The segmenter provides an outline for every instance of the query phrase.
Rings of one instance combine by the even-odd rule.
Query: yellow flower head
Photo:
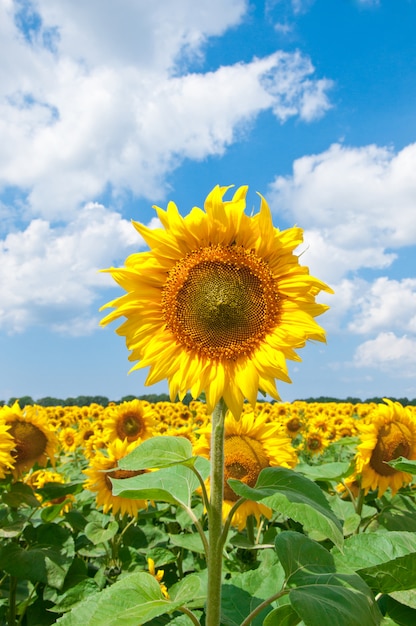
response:
[[[361,486],[365,492],[378,489],[378,495],[382,496],[386,490],[390,487],[394,495],[402,486],[411,482],[412,478],[411,474],[397,470],[385,463],[402,456],[410,460],[416,460],[416,418],[409,409],[404,407],[399,403],[384,398],[385,404],[379,404],[365,419],[357,422],[357,429],[361,442],[357,447],[355,476],[361,476]]]
[[[329,308],[314,301],[320,290],[331,292],[330,287],[309,275],[307,267],[302,267],[293,251],[302,241],[302,230],[296,227],[283,231],[273,227],[270,210],[262,197],[259,213],[248,217],[245,213],[247,187],[238,188],[229,202],[222,199],[228,188],[216,186],[205,200],[205,211],[195,206],[185,218],[181,216],[175,204],[170,201],[166,211],[156,208],[163,229],[150,229],[138,223],[133,224],[150,247],[150,251],[134,254],[128,257],[123,268],[106,269],[127,293],[106,305],[115,309],[102,320],[102,325],[123,317],[127,320],[117,329],[131,351],[130,360],[138,362],[132,368],[151,367],[145,384],[152,384],[167,378],[172,401],[178,396],[181,401],[189,390],[195,399],[205,392],[209,414],[222,397],[236,418],[240,415],[246,397],[254,408],[259,390],[279,399],[275,379],[291,382],[287,370],[286,359],[300,360],[294,349],[303,347],[308,339],[325,341],[325,332],[313,319]]]
[[[124,479],[144,473],[141,471],[136,471],[123,470],[118,468],[118,461],[123,458],[137,446],[136,442],[129,443],[126,439],[122,441],[117,439],[110,443],[105,451],[97,451],[95,455],[90,462],[90,467],[83,472],[89,477],[85,484],[85,488],[96,493],[96,502],[98,506],[102,506],[105,514],[111,510],[113,514],[120,512],[121,515],[128,515],[134,518],[140,509],[147,508],[147,502],[143,500],[131,499],[113,495],[112,488],[111,478]]]
[[[229,412],[225,419],[224,466],[224,498],[223,515],[225,519],[238,498],[228,483],[228,479],[233,478],[237,479],[252,487],[256,484],[260,471],[266,467],[279,466],[291,468],[297,464],[297,455],[291,444],[291,440],[281,432],[280,426],[272,423],[267,423],[267,414],[257,416],[253,413],[244,413],[240,420],[236,420]],[[270,509],[261,503],[247,501],[237,509],[233,516],[232,522],[240,530],[244,529],[248,515],[254,515],[258,521],[261,514],[270,517],[272,513]],[[210,458],[210,447],[211,425],[199,430],[200,436],[194,447],[194,454]]]
[[[7,424],[0,422],[0,479],[2,479],[13,469],[14,465],[14,461],[12,453],[15,446],[15,440],[9,432],[10,426]]]
[[[110,406],[106,412],[106,417],[103,422],[104,433],[111,442],[114,438],[127,439],[129,442],[134,441],[142,441],[153,436],[153,428],[155,420],[155,416],[150,404],[146,402],[136,399],[124,402],[118,405]]]
[[[45,467],[49,459],[53,466],[55,463],[54,455],[56,450],[58,441],[54,431],[48,424],[46,411],[41,406],[27,406],[22,410],[16,400],[12,407],[5,406],[0,409],[0,421],[9,427],[8,433],[13,437],[14,443],[12,454],[14,461],[13,474],[17,477],[23,472],[27,471],[37,463],[41,467]]]

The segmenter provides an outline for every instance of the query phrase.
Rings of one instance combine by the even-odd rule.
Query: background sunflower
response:
[[[297,464],[297,457],[290,438],[283,434],[279,425],[267,422],[268,414],[256,416],[254,412],[242,414],[241,419],[236,420],[231,413],[227,414],[225,420],[225,433],[224,454],[225,458],[224,475],[224,491],[223,518],[226,519],[231,509],[239,498],[228,485],[227,481],[231,478],[237,479],[252,487],[256,484],[260,471],[266,467],[279,466],[291,468]],[[271,517],[271,509],[260,503],[247,500],[237,510],[233,515],[232,522],[240,530],[244,529],[248,515],[254,515],[259,522],[261,514]],[[211,425],[198,430],[199,437],[194,447],[194,454],[210,458]]]

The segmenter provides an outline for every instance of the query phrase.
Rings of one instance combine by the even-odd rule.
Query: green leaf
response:
[[[342,554],[335,549],[333,551],[334,559],[338,569],[348,569],[358,573],[374,591],[385,593],[409,589],[416,587],[416,537],[414,533],[393,531],[388,533],[365,533],[352,536],[346,540]]]
[[[191,469],[182,465],[174,465],[174,466],[143,474],[134,477],[123,479],[112,479],[113,489],[113,494],[126,498],[144,499],[167,502],[172,504],[176,504],[190,506],[192,495],[200,485],[197,477]],[[208,477],[209,473],[209,462],[199,457],[197,459],[198,471],[202,470],[204,479]]]
[[[184,548],[196,553],[204,553],[204,547],[199,533],[195,532],[196,533],[178,534],[174,535],[170,535],[170,541],[173,545]],[[206,535],[208,539],[208,531]]]
[[[399,471],[408,472],[406,473],[416,474],[416,460],[410,460],[404,457],[400,457],[385,463],[390,466]]]
[[[258,569],[232,575],[229,583],[222,585],[222,605],[221,622],[227,626],[239,626],[244,619],[257,607],[266,599],[273,595],[281,590],[284,582],[284,572],[280,563],[276,562],[276,555],[270,550],[271,555],[275,561],[270,562],[270,559],[261,563]],[[261,626],[267,614],[271,611],[272,607],[269,604],[252,622],[252,626]]]
[[[286,516],[302,524],[307,532],[317,532],[324,537],[330,538],[336,546],[341,547],[343,543],[343,537],[342,526],[330,507],[321,489],[313,482],[294,471],[280,467],[265,468],[260,472],[255,488],[253,488],[233,478],[228,481],[231,487],[237,494],[250,500],[259,501]]]
[[[334,462],[317,465],[300,464],[296,466],[296,471],[301,474],[314,481],[334,481],[338,482],[348,474],[351,465],[349,461],[345,462]]]
[[[335,566],[334,559],[331,553],[318,543],[300,533],[292,531],[284,531],[275,538],[275,548],[280,561],[285,571],[288,585],[299,585],[306,584],[310,579],[312,573],[312,579],[316,578],[315,574],[320,573],[331,573],[335,572]]]
[[[91,522],[87,524],[84,530],[86,537],[95,545],[102,543],[105,543],[113,538],[117,533],[119,529],[119,526],[117,522],[113,520],[114,521],[110,521],[106,527],[104,527],[97,522]]]
[[[36,508],[40,506],[40,503],[34,494],[32,488],[28,485],[21,482],[17,482],[12,484],[8,492],[3,493],[2,498],[3,502],[12,508],[17,508],[23,504],[28,506],[32,508]]]
[[[335,574],[326,575],[316,574],[318,584],[310,584],[289,590],[290,603],[307,626],[377,626],[381,621],[381,614],[365,583],[357,575]]]
[[[301,620],[299,616],[290,604],[285,604],[280,606],[273,610],[268,614],[263,622],[263,626],[297,626]]]
[[[112,626],[136,626],[147,622],[161,615],[175,611],[181,602],[171,601],[164,598],[159,585],[155,578],[146,572],[139,572],[124,577],[109,587],[85,600],[55,622],[61,626]]]
[[[139,445],[130,453],[120,460],[118,465],[122,469],[135,471],[143,469],[147,469],[162,468],[178,464],[182,464],[189,461],[193,458],[192,444],[187,438],[180,437],[160,435],[146,440]]]
[[[408,606],[399,602],[395,599],[389,596],[386,596],[383,598],[384,602],[384,607],[386,611],[387,615],[393,619],[395,623],[401,626],[408,626],[412,624],[416,624],[416,609]]]
[[[206,569],[204,573],[194,573],[188,575],[169,589],[169,593],[171,600],[178,602],[190,608],[202,608],[206,602],[207,590]]]
[[[75,585],[59,597],[53,606],[49,607],[48,611],[59,613],[63,613],[69,611],[86,599],[90,597],[91,595],[100,591],[99,587],[95,580],[90,578],[86,578]]]
[[[0,548],[0,568],[16,578],[33,582],[42,582],[58,589],[62,588],[67,573],[72,562],[74,551],[73,539],[66,530],[56,525],[48,524],[39,528],[37,535],[37,541],[26,550],[16,543],[12,542]]]

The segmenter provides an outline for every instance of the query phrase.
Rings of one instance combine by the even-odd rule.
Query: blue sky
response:
[[[277,228],[299,225],[306,231],[301,261],[334,289],[335,294],[320,297],[332,307],[320,320],[327,332],[327,345],[309,343],[300,353],[303,362],[289,365],[293,384],[279,384],[282,400],[322,396],[416,398],[416,37],[416,0],[174,0],[147,1],[73,0],[0,1],[0,400],[29,395],[34,398],[103,395],[117,401],[124,395],[167,392],[165,383],[145,388],[146,371],[128,374],[129,364],[123,339],[115,335],[115,325],[101,329],[99,307],[121,293],[108,276],[97,269],[122,264],[128,254],[145,248],[130,219],[156,226],[152,204],[164,206],[173,199],[183,214],[199,205],[215,185],[249,185],[248,206],[258,207],[257,190],[268,199]]]

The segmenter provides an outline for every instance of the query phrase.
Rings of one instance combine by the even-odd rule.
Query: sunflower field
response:
[[[40,626],[57,623],[63,626],[135,625],[144,624],[182,626],[203,624],[207,592],[207,558],[210,437],[212,424],[205,402],[149,402],[137,399],[108,405],[54,407],[7,405],[0,408],[0,465],[1,487],[0,524],[0,622],[9,626]],[[416,505],[413,478],[416,465],[416,408],[385,399],[383,403],[258,402],[254,409],[245,403],[240,420],[228,412],[225,417],[223,526],[220,554],[223,564],[221,623],[227,626],[253,625],[360,626],[416,623]]]

